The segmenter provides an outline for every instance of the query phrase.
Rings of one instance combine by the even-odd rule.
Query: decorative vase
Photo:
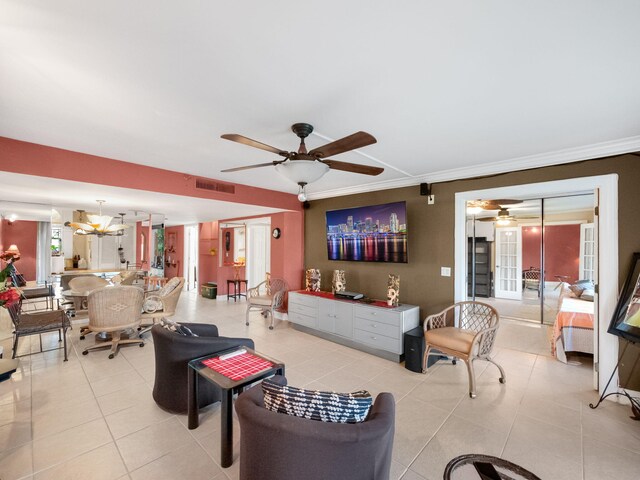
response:
[[[321,278],[321,274],[319,269],[306,269],[305,285],[307,291],[320,291]]]
[[[388,282],[387,305],[390,306],[399,306],[399,287],[400,279],[399,275],[389,274]]]
[[[346,279],[344,270],[333,270],[332,289],[332,293],[341,292],[346,290]]]

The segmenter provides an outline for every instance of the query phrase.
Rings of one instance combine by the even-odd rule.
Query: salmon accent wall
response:
[[[14,243],[18,248],[21,255],[20,259],[15,264],[17,271],[22,274],[27,281],[36,281],[36,259],[38,222],[32,221],[17,220],[11,224],[6,220],[2,220],[2,238],[0,242],[5,250]]]
[[[189,174],[167,170],[101,157],[0,137],[0,169],[9,172],[120,187],[230,202],[264,206],[286,210],[299,211],[303,208],[295,195],[271,190],[216,180],[213,181],[235,186],[235,193],[231,194],[196,188],[196,177]],[[94,172],[101,172],[98,177]]]
[[[176,277],[185,277],[183,264],[184,260],[184,226],[173,226],[165,228],[165,277],[169,278]]]
[[[249,220],[253,218],[270,218],[271,228],[280,228],[282,233],[278,240],[271,237],[270,252],[271,263],[269,268],[272,278],[283,278],[287,283],[290,290],[298,290],[302,287],[304,252],[304,212],[285,212],[268,215],[220,220],[220,223],[232,222],[237,223]],[[200,223],[199,247],[200,251],[199,272],[199,283],[218,282],[218,295],[227,295],[227,280],[234,278],[234,268],[230,266],[219,266],[220,256],[224,254],[224,243],[222,243],[222,253],[220,249],[219,226],[218,222]],[[214,248],[218,251],[214,257],[209,254],[210,248]],[[241,267],[240,272],[241,278],[246,278],[245,269]],[[233,251],[233,245],[230,245],[230,256]]]
[[[544,227],[545,259],[545,282],[558,282],[556,275],[569,276],[568,282],[573,283],[579,279],[580,231],[580,224],[569,224],[565,225],[548,225]],[[523,270],[533,267],[540,268],[540,227],[522,227],[522,266]]]
[[[198,247],[199,251],[198,266],[198,283],[203,284],[209,282],[217,282],[219,287],[218,294],[224,294],[220,289],[222,286],[218,280],[218,262],[219,258],[218,231],[218,221],[199,223],[199,243]],[[212,248],[216,250],[216,254],[212,255],[210,251]]]

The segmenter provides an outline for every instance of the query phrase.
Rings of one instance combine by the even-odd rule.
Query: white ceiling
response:
[[[288,128],[295,122],[310,122],[318,132],[306,142],[312,148],[362,129],[374,135],[379,142],[362,150],[368,157],[352,153],[337,156],[337,160],[385,166],[385,171],[379,178],[334,171],[309,187],[311,198],[352,189],[368,189],[552,163],[640,149],[640,3],[636,0],[580,0],[523,2],[510,0],[408,1],[404,2],[337,0],[306,2],[287,0],[230,2],[153,0],[94,2],[79,0],[0,0],[0,135],[86,153],[293,193],[297,187],[270,169],[221,174],[220,169],[271,161],[275,155],[220,139],[222,133],[239,133],[285,150],[296,150],[298,140]]]
[[[5,190],[0,192],[0,214],[8,216],[15,213],[19,219],[28,220],[48,221],[51,214],[51,208],[81,210],[98,213],[97,200],[105,200],[102,209],[102,213],[114,216],[124,212],[126,223],[147,220],[151,213],[153,223],[164,223],[168,226],[190,224],[208,221],[274,213],[277,209],[174,195],[56,179],[15,174],[0,171],[0,185],[12,185],[11,191]]]

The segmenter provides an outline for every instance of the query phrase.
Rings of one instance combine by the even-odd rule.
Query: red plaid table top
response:
[[[203,360],[202,364],[229,378],[234,381],[237,381],[273,367],[273,364],[269,361],[249,353],[245,353],[223,360],[217,357]]]

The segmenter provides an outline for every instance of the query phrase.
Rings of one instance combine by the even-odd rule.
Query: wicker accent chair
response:
[[[141,325],[143,327],[140,332],[140,338],[145,333],[149,331],[156,321],[164,318],[168,318],[175,315],[177,306],[185,281],[184,277],[172,277],[161,289],[156,292],[155,291],[145,297],[142,310]]]
[[[109,285],[109,282],[103,278],[92,275],[83,275],[70,279],[68,284],[70,290],[81,292],[89,292]],[[77,301],[75,302],[74,313],[88,310],[86,297],[76,297]]]
[[[262,282],[255,287],[248,289],[247,294],[246,326],[249,326],[249,314],[252,309],[256,309],[261,310],[261,315],[266,318],[270,314],[271,320],[269,327],[272,331],[274,327],[274,312],[283,305],[285,295],[288,288],[286,282],[281,279],[274,279],[270,278]]]
[[[118,285],[122,286],[129,285],[133,285],[136,278],[136,272],[123,272],[113,276],[110,281],[112,285]]]
[[[112,343],[105,342],[87,347],[82,353],[86,355],[92,350],[100,348],[111,347],[110,359],[114,358],[119,346],[125,344],[137,344],[142,348],[145,342],[139,338],[133,339],[122,339],[121,335],[123,331],[130,329],[136,329],[140,324],[144,292],[135,286],[118,286],[110,288],[102,288],[91,292],[88,296],[89,324],[87,328],[91,331],[112,333]]]
[[[438,355],[442,353],[453,356],[453,364],[459,358],[463,360],[467,366],[469,381],[469,394],[471,398],[476,398],[476,384],[473,363],[476,359],[484,360],[492,363],[497,366],[501,375],[499,379],[500,383],[506,383],[506,376],[503,368],[490,357],[494,344],[499,324],[499,316],[497,311],[489,305],[480,302],[464,301],[455,304],[436,314],[426,317],[424,324],[425,341],[426,347],[423,360],[423,373],[427,373],[427,359],[429,355]]]
[[[22,307],[22,300],[7,307],[14,326],[14,338],[12,358],[16,358],[19,337],[34,335],[38,335],[48,332],[58,331],[59,337],[59,341],[63,341],[64,357],[64,361],[68,360],[66,332],[70,325],[69,318],[64,310],[52,310],[26,313],[21,311]],[[59,349],[42,350],[42,339],[40,335],[40,352],[54,350]],[[30,353],[24,355],[32,355]]]

